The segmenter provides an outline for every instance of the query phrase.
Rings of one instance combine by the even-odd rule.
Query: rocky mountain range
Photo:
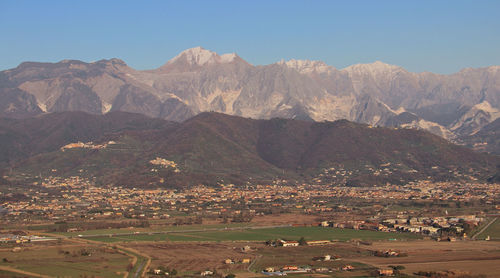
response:
[[[122,111],[138,113],[153,117],[180,122],[202,112],[211,111],[257,119],[284,118],[320,121],[332,121],[342,119],[377,126],[400,127],[424,129],[452,141],[463,142],[500,117],[500,66],[481,68],[468,68],[449,75],[436,74],[428,72],[412,73],[401,67],[380,62],[353,65],[343,69],[337,69],[320,61],[297,60],[283,61],[268,65],[256,66],[250,64],[235,54],[220,54],[197,47],[182,52],[162,66],[153,70],[135,70],[119,59],[104,60],[88,63],[72,60],[66,60],[56,63],[25,62],[13,69],[0,72],[0,115],[10,117],[25,117],[49,112],[82,111],[94,114],[104,114],[111,111]]]

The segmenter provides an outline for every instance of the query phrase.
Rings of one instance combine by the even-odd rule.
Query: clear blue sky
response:
[[[465,67],[481,67],[500,64],[500,1],[461,1],[457,0],[417,1],[396,0],[392,1],[272,1],[244,0],[218,1],[129,1],[125,0],[103,1],[0,0],[0,70],[11,68],[24,61],[43,61],[54,62],[66,59],[89,61],[115,57],[122,59],[135,69],[150,69],[158,67],[185,49],[198,46],[220,53],[235,52],[250,63],[256,65],[273,63],[282,59],[302,59],[322,60],[340,69],[352,64],[372,62],[378,60],[402,66],[413,72],[428,71],[440,73],[451,73]]]

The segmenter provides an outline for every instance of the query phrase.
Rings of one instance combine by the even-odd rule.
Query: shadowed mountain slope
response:
[[[2,160],[14,164],[9,179],[20,178],[23,174],[33,180],[40,180],[40,176],[82,176],[104,184],[117,184],[127,186],[149,186],[183,187],[198,184],[234,183],[238,184],[271,182],[276,179],[285,179],[292,183],[309,182],[342,185],[367,186],[387,183],[403,183],[417,179],[451,180],[486,179],[495,174],[500,163],[499,157],[476,153],[469,149],[452,144],[441,138],[426,132],[408,129],[377,128],[344,120],[332,122],[315,122],[285,119],[256,120],[216,113],[202,113],[180,124],[127,113],[112,113],[101,116],[73,113],[57,113],[31,119],[19,120],[3,119],[0,126],[2,137]],[[71,147],[63,150],[59,149],[68,143],[95,140],[95,145]],[[12,147],[18,148],[22,156],[8,151]],[[109,140],[114,140],[113,144],[105,144]]]

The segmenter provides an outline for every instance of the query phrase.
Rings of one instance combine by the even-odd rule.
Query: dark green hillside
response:
[[[123,112],[112,112],[102,116],[88,114],[81,112],[62,112],[60,113],[53,113],[25,119],[20,119],[0,118],[0,165],[6,166],[20,160],[42,153],[55,151],[66,144],[80,141],[85,142],[105,139],[114,134],[129,131],[166,129],[177,124],[158,119],[152,119],[142,115]]]
[[[494,175],[500,162],[499,157],[476,153],[466,148],[454,145],[439,137],[423,131],[404,129],[374,128],[344,120],[318,123],[305,121],[277,119],[265,120],[255,120],[215,113],[203,113],[180,124],[123,114],[90,117],[94,122],[61,119],[54,115],[54,124],[45,124],[54,131],[47,135],[43,130],[32,132],[33,140],[40,140],[46,151],[36,153],[23,160],[18,159],[12,175],[19,178],[28,173],[34,181],[39,176],[84,176],[103,184],[115,184],[127,186],[151,186],[180,187],[198,184],[235,183],[266,183],[277,178],[290,181],[338,185],[367,186],[388,183],[403,183],[417,179],[452,180],[469,180],[471,176],[484,181]],[[70,149],[63,152],[59,148],[68,142],[87,141],[80,138],[112,138],[117,143],[101,149],[81,148]],[[13,132],[6,128],[0,129],[10,145],[18,142]],[[150,162],[158,158],[169,165],[163,166]],[[19,149],[34,150],[24,146],[21,139]],[[6,148],[1,148],[2,153],[10,153]],[[46,136],[56,136],[49,141]]]
[[[256,151],[256,143],[258,139],[258,121],[254,120],[214,113],[203,113],[185,122],[177,129],[160,142],[154,150],[174,158],[183,165],[186,171],[196,177],[190,182],[203,182],[213,183],[223,180],[227,182],[244,183],[251,178],[263,180],[270,180],[282,171],[276,166],[261,159]]]

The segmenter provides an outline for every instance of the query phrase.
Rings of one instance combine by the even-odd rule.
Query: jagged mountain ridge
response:
[[[243,185],[247,183],[262,183],[285,179],[290,183],[303,183],[362,186],[390,183],[402,184],[415,179],[456,180],[473,178],[483,180],[495,175],[500,161],[498,156],[476,153],[469,149],[452,144],[442,138],[423,131],[408,129],[377,128],[344,120],[332,122],[316,122],[275,118],[268,120],[257,120],[211,112],[204,112],[180,124],[158,119],[150,119],[141,115],[119,112],[112,112],[104,116],[75,112],[65,112],[46,115],[28,119],[5,119],[1,121],[0,134],[30,134],[30,138],[17,141],[19,150],[32,150],[23,156],[8,151],[13,145],[4,144],[0,146],[1,161],[10,161],[4,172],[5,178],[12,181],[39,182],[41,177],[56,176],[79,176],[94,180],[98,183],[140,187],[156,186],[180,187],[201,184],[232,183]],[[88,140],[95,142],[86,144],[69,144]],[[46,141],[46,133],[51,133],[50,142]],[[33,147],[30,142],[44,141]]]
[[[343,119],[375,125],[390,126],[398,122],[400,126],[425,129],[448,139],[470,135],[496,119],[497,114],[490,112],[500,110],[500,66],[465,70],[449,75],[408,72],[403,68],[378,61],[371,64],[358,64],[339,70],[320,61],[294,60],[261,66],[253,66],[234,53],[221,55],[197,46],[182,52],[159,68],[154,70],[139,71],[131,68],[119,59],[103,60],[91,63],[69,60],[53,63],[41,63],[25,62],[16,68],[0,72],[0,113],[5,116],[22,117],[46,112],[83,111],[95,114],[101,114],[111,111],[127,111],[180,122],[202,112],[213,111],[234,115],[263,119],[276,117],[306,119],[318,121]],[[414,114],[412,121],[400,122],[410,117],[400,117],[401,112]]]

